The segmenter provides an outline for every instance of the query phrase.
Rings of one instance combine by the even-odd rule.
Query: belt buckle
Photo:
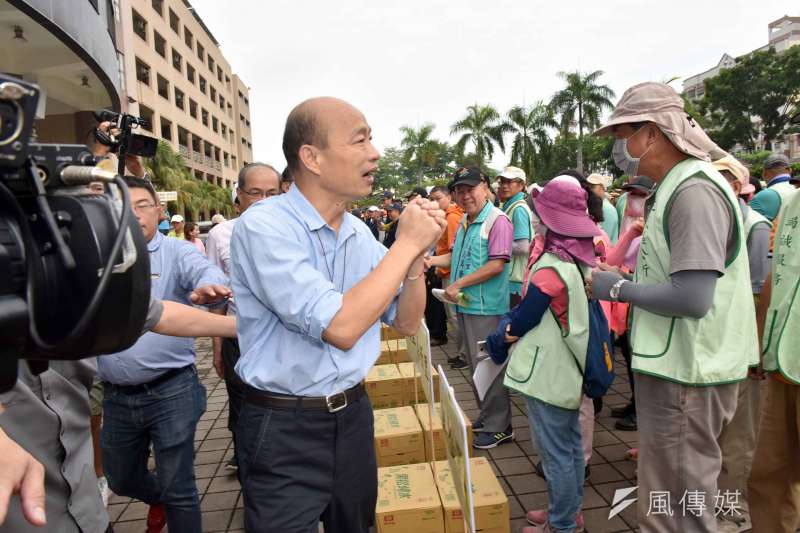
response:
[[[347,407],[348,403],[347,397],[345,392],[341,392],[332,395],[326,396],[325,399],[329,414],[330,413],[335,413]]]

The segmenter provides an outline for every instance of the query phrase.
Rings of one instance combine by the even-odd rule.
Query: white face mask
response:
[[[628,137],[615,140],[612,150],[612,156],[616,165],[627,175],[631,177],[637,176],[640,162],[652,146],[648,147],[642,155],[638,158],[631,156],[627,146],[629,140],[645,128],[641,128]]]

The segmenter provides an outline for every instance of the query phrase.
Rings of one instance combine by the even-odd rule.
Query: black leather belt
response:
[[[254,405],[264,407],[294,409],[323,410],[334,413],[343,409],[359,400],[365,393],[364,386],[360,383],[346,391],[323,397],[312,397],[288,395],[264,391],[248,386],[245,391],[245,401]]]
[[[134,394],[144,392],[156,386],[165,382],[195,365],[191,364],[183,367],[170,369],[153,380],[147,383],[132,385],[120,385],[104,382],[108,386],[112,387],[115,390],[127,394]]]

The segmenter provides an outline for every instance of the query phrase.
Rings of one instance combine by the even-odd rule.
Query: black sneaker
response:
[[[611,416],[615,418],[624,418],[635,412],[635,406],[631,403],[629,403],[623,407],[617,407],[611,408]]]
[[[638,427],[637,422],[637,418],[635,413],[632,413],[618,420],[617,420],[614,427],[620,431],[637,431]]]
[[[534,465],[536,474],[542,478],[542,479],[546,480],[546,476],[543,469],[541,461],[539,461]]]
[[[514,438],[514,434],[512,430],[506,430],[506,431],[495,433],[484,433],[484,432],[475,434],[473,443],[473,447],[477,449],[489,449],[494,448],[500,445],[512,442]]]
[[[431,346],[434,347],[445,345],[449,342],[448,341],[447,338],[431,338],[430,343]]]
[[[590,478],[591,477],[591,473],[589,465],[586,465],[585,470],[584,482],[586,483]]]
[[[225,465],[225,469],[229,471],[234,472],[238,471],[238,461],[236,457],[235,456],[229,460]]]
[[[458,370],[465,369],[469,366],[466,361],[460,357],[455,357],[457,358],[448,359],[448,362],[451,369]]]

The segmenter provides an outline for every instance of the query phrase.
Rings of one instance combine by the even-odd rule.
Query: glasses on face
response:
[[[504,186],[509,186],[516,182],[517,180],[505,178],[499,178],[499,185]]]
[[[143,213],[148,211],[156,207],[156,205],[152,203],[148,202],[140,202],[133,205],[132,208],[135,213]]]
[[[262,199],[267,198],[278,195],[277,191],[262,191],[257,189],[253,189],[248,191],[242,191],[245,195],[251,198],[256,199]]]

